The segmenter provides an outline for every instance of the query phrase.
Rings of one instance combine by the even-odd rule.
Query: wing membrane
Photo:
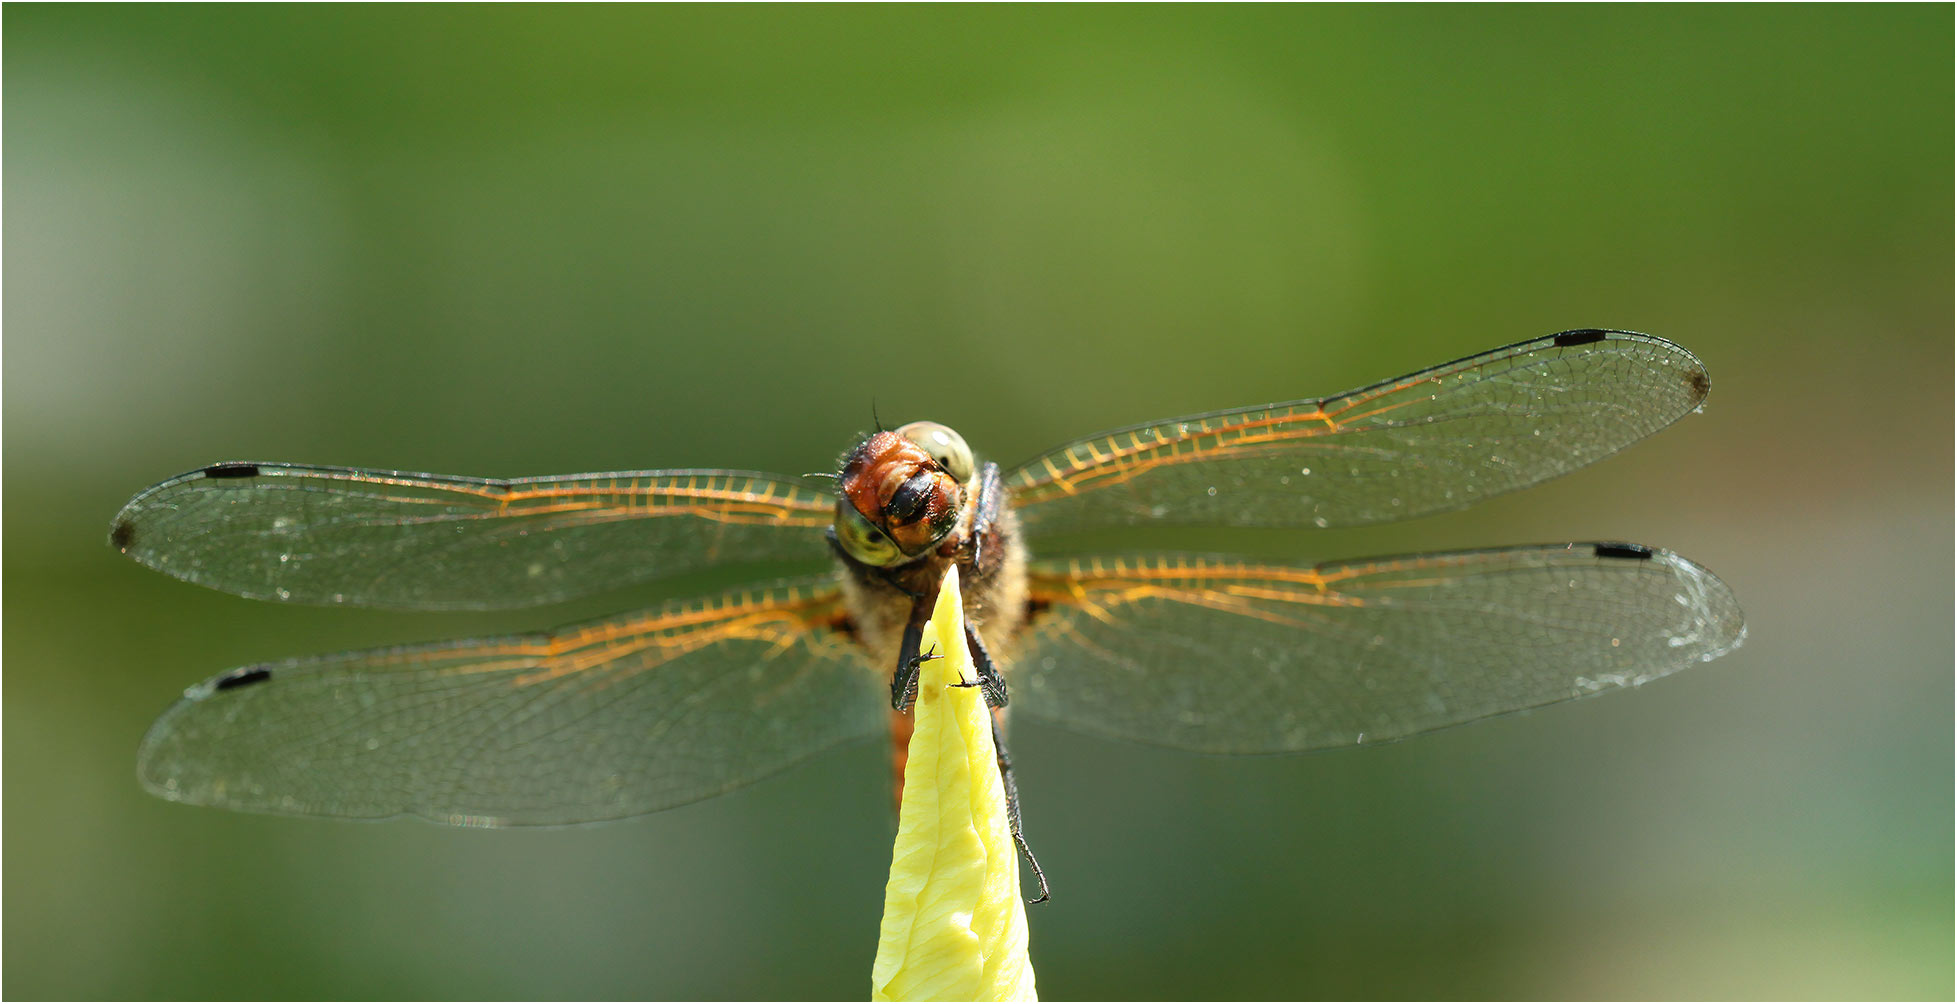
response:
[[[147,566],[195,583],[253,598],[408,609],[487,609],[545,603],[724,562],[819,559],[825,555],[820,532],[832,519],[833,498],[787,478],[736,471],[625,472],[503,481],[329,467],[234,463],[206,468],[165,481],[132,498],[112,524],[111,543]]]
[[[1663,339],[1626,332],[1576,331],[1524,342],[1346,394],[1145,424],[1078,441],[1033,459],[1006,478],[1026,526],[1041,533],[1145,522],[1283,527],[1339,527],[1375,523],[1453,509],[1546,480],[1595,462],[1669,425],[1700,406],[1709,386],[1704,368],[1690,352]]]
[[[887,729],[886,698],[848,638],[833,629],[842,614],[833,580],[810,580],[748,593],[733,593],[547,633],[355,652],[244,667],[193,688],[152,726],[141,747],[138,772],[148,790],[169,799],[241,810],[355,818],[413,815],[466,825],[562,824],[632,816],[702,799],[767,776],[818,752]]]
[[[1640,684],[1732,650],[1744,636],[1743,616],[1732,594],[1711,572],[1675,554],[1631,545],[1574,544],[1425,555],[1309,567],[1253,564],[1213,558],[1162,556],[1041,566],[1033,578],[1034,603],[1047,603],[1012,661],[1014,707],[1086,733],[1211,753],[1265,753],[1308,750],[1390,740],[1473,720]]]

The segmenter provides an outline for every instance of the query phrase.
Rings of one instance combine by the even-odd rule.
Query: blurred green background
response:
[[[819,471],[880,415],[945,420],[1002,463],[1114,424],[1336,391],[1526,337],[1592,324],[1657,332],[1700,353],[1715,380],[1707,411],[1605,465],[1475,510],[1363,533],[1143,533],[1100,542],[1304,558],[1611,537],[1671,547],[1717,570],[1748,608],[1751,638],[1735,655],[1643,690],[1369,750],[1293,758],[1211,759],[1087,740],[1023,721],[1015,744],[1030,831],[1056,892],[1031,918],[1039,987],[1046,997],[1946,997],[1952,994],[1952,12],[1950,8],[170,8],[9,6],[5,26],[5,996],[48,997],[850,998],[866,995],[892,827],[883,747],[848,748],[731,796],[623,824],[519,833],[251,817],[154,801],[134,781],[136,740],[183,687],[241,662],[366,645],[543,626],[726,584],[714,576],[499,617],[288,608],[225,597],[142,570],[104,545],[108,519],[131,492],[217,459],[278,459],[492,475],[689,466]]]

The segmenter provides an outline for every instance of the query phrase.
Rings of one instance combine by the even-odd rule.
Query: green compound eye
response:
[[[952,477],[961,483],[968,481],[974,473],[975,465],[972,453],[963,438],[947,426],[928,421],[917,421],[902,426],[895,432],[921,448]]]
[[[881,530],[875,526],[846,499],[839,499],[837,506],[837,515],[834,525],[838,540],[845,552],[857,560],[873,566],[888,566],[896,564],[904,557],[897,545]]]

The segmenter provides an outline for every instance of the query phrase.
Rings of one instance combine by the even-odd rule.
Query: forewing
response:
[[[411,815],[461,825],[564,824],[632,816],[702,799],[763,778],[821,751],[887,729],[886,698],[840,626],[842,612],[833,580],[810,581],[680,604],[549,633],[344,653],[240,668],[193,688],[152,726],[140,747],[139,773],[145,788],[167,799],[249,811],[354,818]]]
[[[1305,568],[1164,555],[1041,566],[1033,577],[1036,616],[1011,664],[1013,705],[1024,712],[1082,732],[1210,753],[1266,753],[1309,750],[1396,739],[1472,720],[1633,686],[1722,655],[1741,643],[1743,616],[1730,590],[1708,570],[1670,552],[1620,544],[1572,544],[1412,556]]]
[[[152,568],[198,584],[252,598],[407,609],[492,609],[546,603],[719,563],[824,558],[821,531],[832,519],[834,498],[788,478],[736,471],[623,472],[507,481],[299,465],[231,463],[190,472],[150,488],[129,501],[112,525],[111,544]]]
[[[1701,406],[1710,384],[1703,366],[1689,351],[1662,339],[1633,332],[1573,331],[1510,346],[1346,394],[1157,422],[1098,435],[1036,457],[1006,478],[1026,527],[1044,533],[1144,522],[1282,527],[1339,527],[1376,523],[1458,508],[1576,470],[1648,436]]]

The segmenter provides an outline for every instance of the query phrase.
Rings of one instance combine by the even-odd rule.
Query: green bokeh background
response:
[[[1950,8],[136,8],[11,6],[5,13],[5,996],[839,998],[866,995],[891,831],[884,748],[852,747],[730,796],[624,824],[519,833],[250,817],[153,801],[133,778],[136,739],[183,687],[225,667],[290,654],[548,625],[728,583],[714,576],[499,617],[288,608],[230,598],[141,570],[103,543],[116,506],[150,481],[218,459],[279,459],[494,475],[653,467],[821,470],[871,421],[936,417],[1006,463],[1079,433],[1168,415],[1332,392],[1522,338],[1592,324],[1662,333],[1701,354],[1715,379],[1708,410],[1619,458],[1531,492],[1406,526],[1332,533],[1153,532],[1100,541],[1311,559],[1511,543],[1619,537],[1674,548],[1720,572],[1748,608],[1751,638],[1735,655],[1639,691],[1358,752],[1241,761],[1114,745],[1022,722],[1015,747],[1030,830],[1056,891],[1031,920],[1039,987],[1047,997],[1946,997],[1952,994],[1952,12]]]

